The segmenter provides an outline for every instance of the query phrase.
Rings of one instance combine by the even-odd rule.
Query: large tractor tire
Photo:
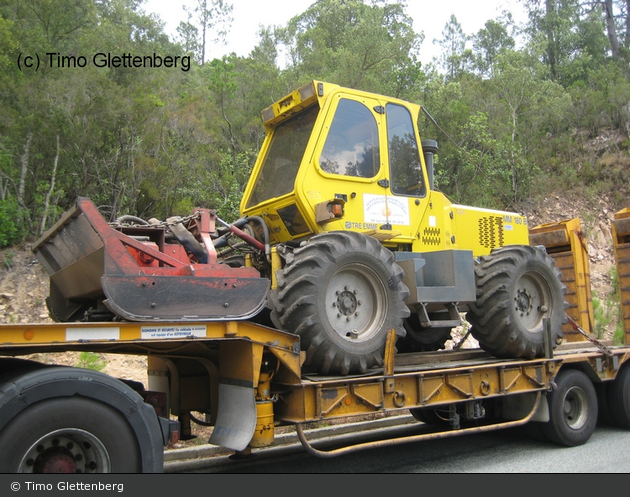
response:
[[[409,291],[402,281],[403,271],[395,262],[392,253],[381,245],[377,240],[356,232],[331,232],[314,237],[294,251],[285,253],[285,267],[277,273],[277,288],[270,293],[271,318],[277,328],[300,335],[302,349],[306,352],[304,371],[328,375],[362,374],[372,367],[381,366],[388,330],[395,329],[397,336],[405,336],[403,321],[410,313],[405,303]]]
[[[549,318],[551,329],[551,344],[553,349],[563,336],[561,329],[565,319],[565,309],[568,305],[565,301],[566,286],[561,282],[560,272],[556,267],[552,258],[542,249],[525,245],[502,247],[483,257],[475,269],[477,289],[476,302],[470,305],[467,317],[472,326],[471,333],[479,342],[483,349],[499,358],[535,358],[544,356],[544,319]]]

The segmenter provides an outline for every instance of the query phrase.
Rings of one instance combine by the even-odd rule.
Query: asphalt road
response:
[[[191,465],[171,465],[168,472],[183,473],[432,473],[630,473],[630,431],[600,425],[586,445],[570,448],[560,447],[535,437],[524,427],[477,434],[470,434],[435,440],[429,440],[364,450],[332,458],[322,458],[311,455],[298,443],[258,450],[250,460],[233,460],[221,455],[198,461]],[[390,430],[402,430],[409,434],[417,434],[427,430],[427,426],[416,423],[402,428],[390,428],[378,432],[385,437]],[[331,439],[324,438],[313,442],[313,446],[324,449],[328,448]],[[356,443],[348,437],[344,443]]]

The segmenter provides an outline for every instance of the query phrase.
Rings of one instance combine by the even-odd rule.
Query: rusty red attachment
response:
[[[211,238],[214,231],[214,211],[201,212],[195,234],[208,252],[207,262],[201,264],[179,244],[166,243],[166,226],[134,226],[117,229],[109,225],[90,199],[79,197],[74,208],[65,213],[59,221],[35,243],[33,250],[50,275],[50,289],[47,305],[52,317],[58,321],[126,319],[131,321],[172,320],[207,321],[246,319],[257,314],[265,307],[269,283],[256,269],[248,267],[235,267],[218,263]]]

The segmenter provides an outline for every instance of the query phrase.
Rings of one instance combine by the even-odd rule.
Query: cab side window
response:
[[[363,178],[372,178],[378,173],[380,161],[380,153],[378,137],[378,128],[373,114],[366,106],[359,102],[353,100],[341,99],[338,105],[319,160],[319,164],[322,170],[328,173]]]
[[[388,104],[386,108],[388,140],[389,161],[392,193],[400,195],[422,197],[426,195],[426,189],[418,145],[409,111],[400,105]]]

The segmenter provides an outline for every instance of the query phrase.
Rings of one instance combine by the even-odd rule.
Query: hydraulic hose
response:
[[[246,241],[253,246],[261,251],[265,251],[265,245],[249,235],[244,232],[239,228],[232,224],[232,225],[229,224],[217,217],[216,220],[222,224],[233,234]]]

